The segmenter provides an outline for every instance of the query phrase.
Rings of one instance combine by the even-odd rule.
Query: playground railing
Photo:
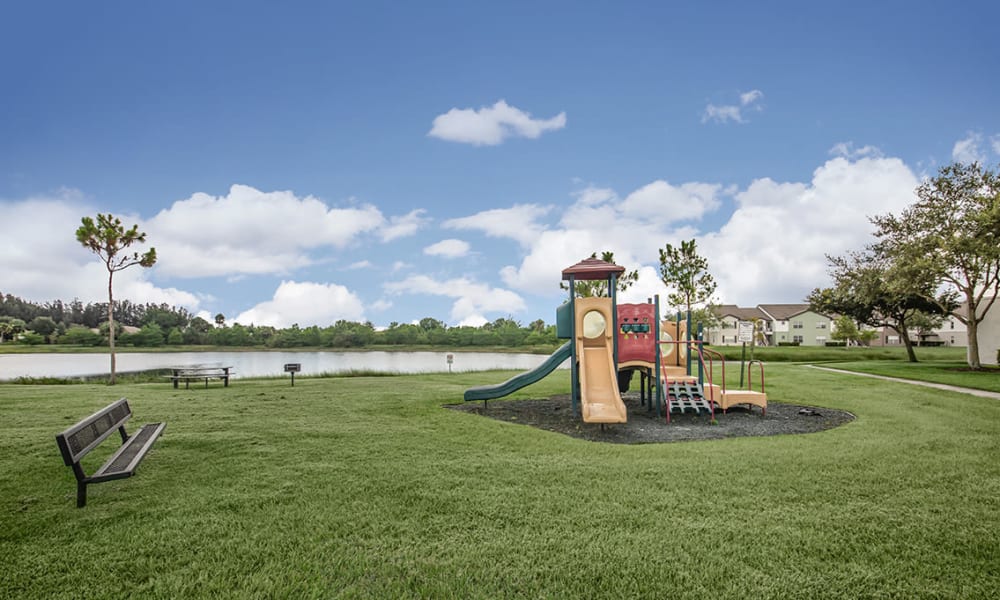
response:
[[[702,348],[702,352],[708,355],[709,359],[709,366],[708,370],[709,376],[708,380],[710,387],[714,380],[714,358],[718,358],[721,366],[721,383],[720,388],[722,393],[725,393],[726,389],[725,358],[723,354],[717,351],[707,348]],[[704,369],[704,362],[702,362],[703,367]]]
[[[748,372],[748,387],[747,389],[752,391],[752,374],[753,372],[752,367],[756,362],[759,367],[761,383],[760,386],[761,387],[760,392],[763,393],[765,392],[764,387],[764,365],[763,361],[756,359],[747,362]]]
[[[712,385],[714,373],[714,362],[712,352],[721,359],[722,369],[723,387],[725,383],[725,361],[721,354],[715,351],[704,348],[702,340],[673,340],[660,342],[673,344],[680,348],[681,343],[685,345],[689,356],[694,345],[702,372],[707,375],[708,390],[712,390]],[[669,392],[670,386],[670,377],[666,369],[667,365],[662,365],[661,370],[666,408],[665,412],[667,422],[671,421],[670,400]],[[714,423],[714,400],[709,399],[708,404],[712,420]],[[709,354],[708,365],[706,369],[705,356],[706,350]],[[704,384],[703,380],[698,383]]]

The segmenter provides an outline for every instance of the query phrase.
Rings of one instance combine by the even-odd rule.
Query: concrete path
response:
[[[814,365],[804,365],[807,367],[819,370],[852,375],[923,386],[949,391],[964,393],[981,397],[1000,400],[1000,393],[982,390],[961,387],[944,384],[905,379],[857,372]]]

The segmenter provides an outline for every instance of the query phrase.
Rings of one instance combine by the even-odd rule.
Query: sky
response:
[[[718,285],[714,300],[719,304],[800,303],[812,288],[829,285],[826,257],[860,249],[872,239],[871,215],[899,212],[915,200],[914,188],[950,162],[977,160],[994,168],[1000,160],[1000,37],[995,35],[1000,2],[712,2],[185,2],[39,2],[5,5],[0,27],[0,292],[35,301],[107,301],[107,271],[73,235],[82,217],[110,212],[144,232],[160,258],[153,268],[132,267],[115,275],[115,298],[182,306],[194,314],[250,325],[325,326],[343,318],[382,326],[433,317],[453,326],[477,325],[500,318],[554,323],[562,269],[605,249],[641,278],[619,301],[637,302],[670,292],[658,278],[658,249],[694,238]]]

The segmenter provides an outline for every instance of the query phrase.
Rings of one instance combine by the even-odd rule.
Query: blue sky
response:
[[[225,3],[35,2],[7,6],[0,21],[0,210],[5,224],[0,242],[0,291],[38,301],[104,298],[103,266],[72,237],[81,216],[108,211],[142,227],[161,259],[152,270],[131,269],[116,276],[116,296],[140,302],[164,302],[246,323],[325,325],[342,318],[384,325],[432,316],[454,325],[506,317],[553,322],[561,270],[595,251],[613,250],[621,263],[640,270],[641,280],[625,301],[668,292],[657,277],[657,248],[694,237],[719,283],[716,301],[743,305],[801,301],[809,289],[827,284],[825,256],[863,247],[870,235],[869,215],[899,211],[913,200],[914,186],[952,160],[1000,161],[1000,113],[997,109],[1000,43],[992,30],[1000,15],[996,2],[932,3],[915,2],[763,3],[572,2],[444,3]]]

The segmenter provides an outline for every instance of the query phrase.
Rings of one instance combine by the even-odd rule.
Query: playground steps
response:
[[[702,386],[696,381],[671,381],[666,389],[667,397],[667,405],[671,414],[682,414],[686,412],[692,412],[696,414],[706,413],[711,415],[712,411],[710,399],[706,398]]]
[[[728,390],[722,394],[721,402],[716,402],[721,409],[725,412],[730,407],[735,405],[744,404],[748,405],[748,409],[751,405],[760,407],[763,414],[766,414],[767,402],[767,397],[766,393],[747,390]]]

